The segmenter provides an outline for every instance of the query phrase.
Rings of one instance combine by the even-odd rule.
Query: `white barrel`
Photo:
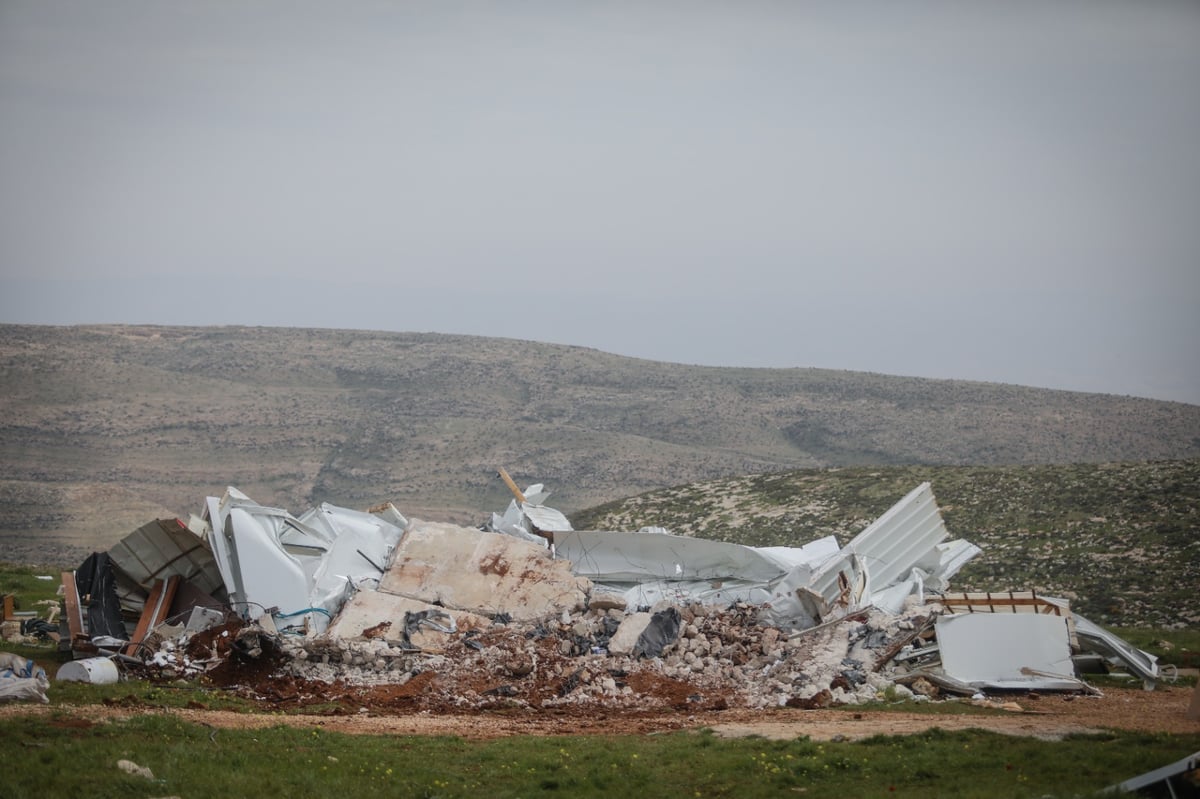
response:
[[[110,659],[106,657],[94,657],[64,663],[59,669],[56,675],[56,680],[69,681],[75,681],[94,684],[113,684],[117,682],[119,676],[116,664]]]

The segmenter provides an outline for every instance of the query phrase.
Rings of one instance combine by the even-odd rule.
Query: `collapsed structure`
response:
[[[233,662],[271,661],[262,676],[295,695],[308,685],[388,686],[419,706],[484,707],[500,703],[539,707],[601,702],[636,707],[665,702],[675,707],[818,706],[889,698],[1004,690],[1091,690],[1082,678],[1088,671],[1119,666],[1151,688],[1161,675],[1155,659],[1071,611],[1067,601],[1027,592],[968,594],[950,592],[950,579],[981,550],[967,541],[950,539],[928,482],[919,486],[842,547],[832,535],[797,547],[751,547],[674,535],[656,528],[635,532],[575,531],[563,514],[544,505],[547,494],[540,484],[520,492],[504,473],[516,499],[480,529],[407,519],[389,502],[362,512],[324,504],[299,516],[258,504],[235,488],[205,500],[202,512],[188,520],[153,521],[62,577],[66,608],[63,643],[78,659],[59,670],[58,679],[116,680],[116,665],[172,677],[209,675]]]

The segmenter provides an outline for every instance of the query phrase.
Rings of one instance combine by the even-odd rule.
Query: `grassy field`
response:
[[[853,796],[1080,797],[1200,749],[1200,735],[1109,733],[1050,741],[1006,736],[979,730],[953,733],[937,730],[910,736],[879,736],[855,742],[779,741],[759,738],[721,739],[709,731],[627,736],[513,737],[481,742],[450,737],[349,735],[282,725],[253,730],[217,729],[171,716],[171,708],[263,712],[258,706],[227,691],[190,684],[166,685],[133,680],[105,686],[54,683],[49,714],[0,718],[0,751],[8,752],[0,792],[2,799],[54,796],[122,797],[143,796],[221,797],[268,794],[446,797],[565,795],[570,796],[623,796],[642,791],[665,797]],[[0,589],[18,592],[27,603],[53,594],[53,584],[36,578],[42,569],[0,564]],[[1200,646],[1199,631],[1134,629],[1120,632],[1163,655]],[[59,661],[55,647],[4,644],[0,648],[34,659],[53,676]],[[137,709],[134,716],[95,723],[74,710],[84,704]],[[987,712],[967,705],[905,705],[905,711],[979,715]],[[115,764],[126,759],[153,771],[153,780],[123,772]]]
[[[47,796],[121,797],[178,795],[194,799],[270,795],[382,797],[512,797],[550,795],[611,797],[647,793],[664,797],[770,797],[800,793],[810,797],[884,796],[907,797],[1072,797],[1085,795],[1200,749],[1200,737],[1128,734],[1080,736],[1054,742],[974,731],[952,734],[937,730],[913,736],[880,736],[851,743],[749,739],[723,740],[706,731],[646,736],[536,738],[522,737],[473,742],[451,737],[352,736],[281,726],[256,730],[216,730],[156,714],[94,725],[63,712],[48,717],[0,720],[0,747],[10,753],[0,794],[10,799],[40,799]],[[118,760],[130,760],[153,771],[153,781],[118,770]]]

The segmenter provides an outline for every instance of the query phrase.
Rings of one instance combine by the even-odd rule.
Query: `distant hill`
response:
[[[430,334],[236,327],[204,328],[131,326],[56,327],[0,325],[0,558],[74,558],[94,546],[108,546],[150,515],[184,515],[199,508],[201,498],[235,484],[259,501],[298,511],[322,501],[358,508],[389,498],[409,516],[475,523],[510,499],[495,470],[504,465],[521,484],[541,481],[555,491],[550,503],[567,512],[660,488],[737,475],[816,467],[903,464],[948,465],[1054,464],[1179,459],[1200,457],[1200,406],[974,382],[919,379],[829,370],[712,368],[644,361],[582,348],[515,340]]]
[[[898,466],[796,471],[744,476],[674,487],[608,503],[571,516],[572,524],[579,529],[607,530],[659,526],[681,534],[758,546],[802,544],[829,534],[844,544],[918,484],[929,480],[951,536],[970,540],[984,550],[952,580],[954,591],[1032,591],[1069,598],[1075,610],[1104,625],[1197,628],[1200,620],[1200,459],[1162,462],[986,467]]]

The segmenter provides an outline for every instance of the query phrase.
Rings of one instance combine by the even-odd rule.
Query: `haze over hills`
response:
[[[110,544],[150,517],[196,512],[203,497],[234,484],[259,501],[298,511],[323,501],[356,508],[391,499],[408,516],[473,523],[506,505],[510,495],[495,474],[504,465],[520,483],[543,482],[555,492],[551,504],[567,512],[656,489],[723,477],[815,467],[899,464],[980,465],[1078,463],[1180,459],[1200,457],[1200,405],[972,382],[923,379],[816,369],[752,369],[701,367],[639,360],[582,348],[506,339],[429,334],[283,328],[104,326],[62,327],[1,325],[0,341],[0,542],[6,559],[65,557]]]

